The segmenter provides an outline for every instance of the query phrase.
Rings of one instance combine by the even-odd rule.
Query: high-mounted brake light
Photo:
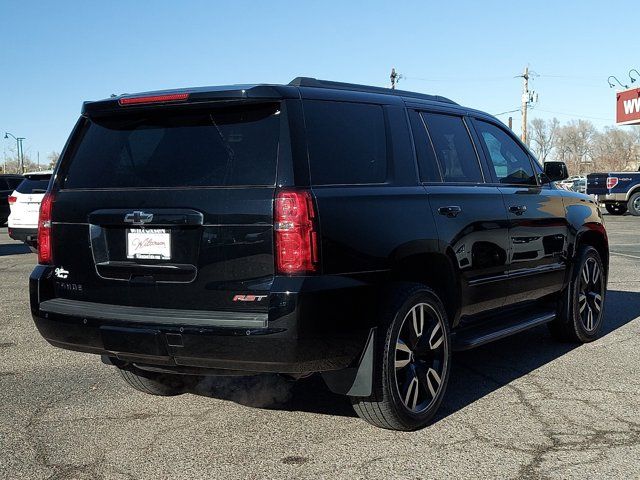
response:
[[[17,202],[17,197],[13,196],[8,196],[8,201],[9,205],[13,204]]]
[[[178,93],[174,94],[156,95],[150,96],[132,97],[122,98],[118,101],[121,106],[134,105],[156,103],[162,103],[182,101],[186,100],[190,97],[188,93]]]
[[[38,264],[49,264],[53,263],[52,247],[51,242],[51,223],[52,213],[53,197],[50,192],[44,195],[40,206],[38,226]]]
[[[277,272],[284,274],[295,274],[316,272],[318,263],[317,235],[315,225],[315,210],[311,196],[308,191],[281,191],[275,196],[274,219],[276,262]]]
[[[607,189],[611,189],[615,187],[618,183],[619,179],[616,177],[608,177],[606,181],[606,187]]]

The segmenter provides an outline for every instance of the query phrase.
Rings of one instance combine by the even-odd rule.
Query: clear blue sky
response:
[[[599,127],[614,124],[614,91],[607,86],[607,77],[613,74],[626,84],[630,68],[640,69],[637,1],[528,2],[458,1],[435,2],[367,1],[164,1],[28,1],[0,0],[0,144],[6,153],[14,143],[1,137],[5,130],[27,138],[24,150],[34,158],[39,150],[42,160],[50,150],[60,151],[80,111],[82,101],[104,98],[111,94],[177,87],[260,82],[286,83],[298,75],[386,86],[392,65],[404,76],[399,88],[444,95],[466,105],[495,114],[520,107],[521,80],[513,78],[527,65],[540,75],[531,82],[531,88],[539,93],[539,102],[531,117],[558,117],[562,122],[575,118],[589,118]],[[512,115],[519,131],[519,114]]]

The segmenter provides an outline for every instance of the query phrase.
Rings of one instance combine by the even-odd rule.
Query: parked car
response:
[[[24,178],[20,175],[16,174],[0,174],[0,226],[4,226],[7,221],[10,212],[9,203],[9,198],[15,189],[21,182]]]
[[[553,182],[568,177],[564,163],[548,161],[543,168],[514,134],[495,118],[442,97],[299,77],[287,85],[250,85],[179,90],[130,95],[85,103],[40,211],[38,263],[30,277],[31,310],[39,332],[54,346],[101,355],[104,362],[116,366],[131,387],[155,395],[178,395],[193,376],[274,373],[297,379],[319,372],[332,391],[349,396],[358,415],[374,425],[395,430],[415,430],[426,425],[438,409],[449,381],[453,351],[473,348],[544,323],[558,339],[576,342],[592,342],[601,331],[608,270],[608,242],[600,211],[591,197],[555,188]]]
[[[33,247],[37,247],[37,240],[38,218],[40,205],[48,186],[53,171],[41,171],[41,172],[24,173],[24,177],[9,198],[10,212],[8,219],[8,232],[10,237],[16,240],[20,240]]]
[[[586,193],[586,183],[587,181],[585,176],[584,178],[580,178],[574,179],[571,186],[571,190],[577,192],[582,193]]]
[[[588,175],[587,180],[587,194],[594,195],[598,202],[603,204],[608,212],[613,215],[622,215],[628,211],[633,215],[640,216],[640,172],[614,172],[612,173],[596,173]]]

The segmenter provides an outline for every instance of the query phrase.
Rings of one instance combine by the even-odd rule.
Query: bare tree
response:
[[[636,131],[611,127],[605,127],[604,131],[594,136],[593,155],[599,169],[607,171],[618,171],[633,170],[637,169],[640,161],[640,138]]]
[[[570,171],[574,174],[582,174],[591,171],[595,168],[593,155],[592,154],[594,138],[597,132],[596,128],[590,121],[584,120],[573,120],[566,125],[557,129],[554,145],[558,152],[559,158],[567,163]]]
[[[541,162],[545,162],[548,158],[555,145],[555,140],[560,124],[556,117],[548,122],[539,118],[535,118],[530,125],[530,139],[532,147],[538,158]]]
[[[49,159],[49,168],[52,169],[54,168],[60,156],[59,152],[55,151],[51,151],[47,156],[48,161]]]
[[[5,173],[20,173],[20,161],[19,157],[15,148],[11,148],[5,158],[4,164],[3,168]],[[23,157],[24,163],[24,171],[27,172],[36,170],[37,166],[35,162],[33,162],[29,154],[25,153]]]

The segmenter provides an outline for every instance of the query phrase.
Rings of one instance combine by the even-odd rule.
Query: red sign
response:
[[[622,125],[627,125],[640,124],[640,88],[633,88],[635,89],[625,90],[616,94],[617,99],[616,104],[616,123]]]

